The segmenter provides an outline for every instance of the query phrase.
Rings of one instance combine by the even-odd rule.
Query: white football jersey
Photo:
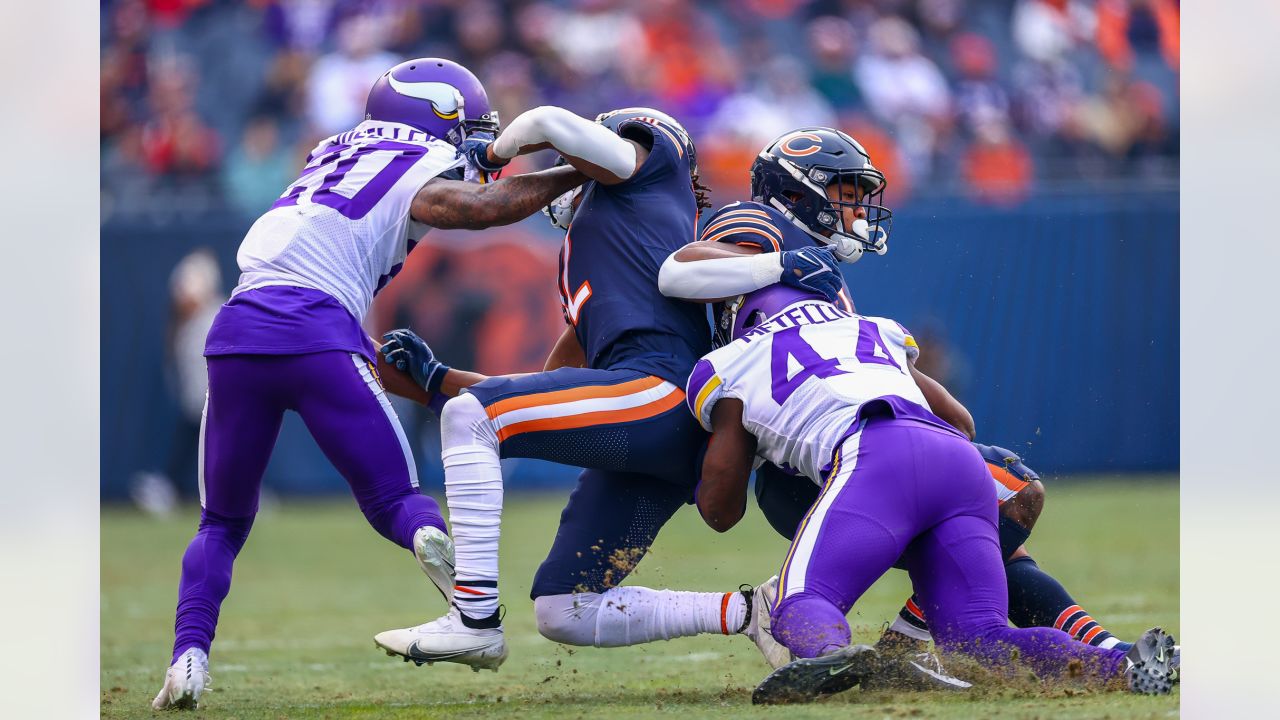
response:
[[[243,275],[233,294],[273,284],[313,288],[332,295],[362,321],[377,291],[398,273],[410,250],[430,228],[410,218],[410,205],[418,190],[429,180],[466,162],[452,145],[406,125],[367,120],[350,131],[325,139],[311,153],[299,177],[249,230],[240,247],[237,260]]]
[[[687,390],[688,403],[704,428],[711,430],[711,410],[721,397],[735,398],[743,402],[743,426],[758,439],[757,455],[781,467],[791,468],[819,483],[838,443],[855,421],[861,404],[891,394],[930,409],[907,365],[918,356],[919,349],[909,331],[891,319],[855,315],[826,302],[803,300],[790,306],[734,341],[706,355],[692,371]]]

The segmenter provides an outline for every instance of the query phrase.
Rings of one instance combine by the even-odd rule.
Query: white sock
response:
[[[736,634],[745,625],[746,605],[744,597],[738,592],[725,593],[660,590],[630,586],[612,588],[601,594],[596,619],[594,645],[598,647],[615,647],[701,634]]]
[[[741,593],[712,593],[659,590],[628,586],[610,589],[604,593],[577,593],[540,597],[535,600],[535,611],[539,632],[552,641],[579,646],[618,647],[699,634],[736,634],[746,622],[746,602]]]
[[[913,625],[900,617],[896,617],[890,626],[889,630],[900,633],[914,639],[927,642],[931,640],[931,634],[927,631]]]
[[[463,614],[474,619],[485,619],[498,611],[498,552],[503,494],[503,486],[497,438],[479,401],[470,395],[464,394],[446,403],[441,415],[442,438],[446,496],[456,557],[455,603]]]

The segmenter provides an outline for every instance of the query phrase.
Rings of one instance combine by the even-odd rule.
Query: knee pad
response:
[[[568,594],[540,596],[534,599],[535,616],[539,633],[546,639],[563,644],[579,646],[594,646],[596,630],[596,619],[601,595],[594,593],[573,593]]]
[[[464,393],[446,402],[441,413],[441,441],[444,448],[479,445],[491,448],[496,452],[498,448],[497,435],[483,406],[475,396],[468,393]]]

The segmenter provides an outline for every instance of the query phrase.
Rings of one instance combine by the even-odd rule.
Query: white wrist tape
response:
[[[554,106],[542,106],[527,111],[511,122],[492,146],[493,154],[505,159],[514,158],[523,147],[548,143],[563,155],[579,158],[605,169],[620,178],[629,178],[637,167],[635,146],[601,125]]]
[[[760,289],[779,281],[782,272],[781,255],[777,253],[762,253],[758,255],[680,262],[672,254],[664,263],[660,269],[658,281],[660,292],[669,297],[692,300],[701,300],[729,298]]]

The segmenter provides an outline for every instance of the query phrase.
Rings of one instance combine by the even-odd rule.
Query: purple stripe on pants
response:
[[[184,555],[175,628],[174,659],[192,645],[208,652],[222,602],[229,590],[233,561],[247,538],[258,507],[260,483],[286,410],[297,411],[322,450],[349,484],[365,517],[380,534],[402,547],[411,548],[414,533],[423,525],[446,529],[436,501],[418,492],[414,467],[402,429],[365,359],[355,353],[331,351],[297,355],[223,355],[208,357],[209,394],[202,431],[201,460],[202,517],[199,529]]]
[[[967,653],[990,665],[1004,665],[1019,656],[1044,677],[1063,674],[1076,659],[1104,678],[1117,677],[1124,669],[1124,651],[1097,648],[1072,641],[1068,635],[1052,628],[1008,628],[1006,581],[1000,554],[994,491],[982,458],[966,439],[946,429],[914,420],[873,417],[843,443],[826,487],[799,530],[783,569],[778,602],[772,613],[774,636],[799,657],[816,657],[848,644],[851,636],[845,615],[867,589],[902,556],[938,645],[945,650]]]

